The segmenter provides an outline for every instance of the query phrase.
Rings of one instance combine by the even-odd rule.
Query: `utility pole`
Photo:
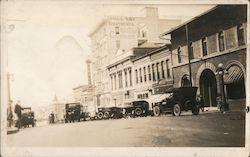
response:
[[[12,107],[11,105],[13,101],[11,100],[10,87],[10,76],[11,76],[9,72],[7,72],[7,103],[8,101],[7,114],[8,112],[7,117],[8,123],[8,127],[11,127],[13,122],[13,118]]]
[[[188,27],[186,23],[185,27],[186,37],[186,41],[188,53],[188,58],[189,72],[190,85],[192,88],[192,77],[191,67],[191,63],[190,59],[191,61],[190,54],[189,39]]]

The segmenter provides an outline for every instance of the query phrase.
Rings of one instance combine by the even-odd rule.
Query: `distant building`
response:
[[[215,74],[218,67],[218,64],[223,63],[225,70],[229,73],[224,75],[224,79],[226,92],[226,97],[229,99],[234,99],[245,98],[246,65],[247,22],[247,5],[218,5],[210,10],[171,30],[163,34],[166,35],[171,35],[172,49],[174,85],[175,87],[184,86],[189,86],[192,80],[193,86],[199,86],[198,93],[203,96],[206,106],[211,107],[216,106],[216,97],[220,94],[218,76]],[[190,81],[189,59],[190,58],[191,79]]]
[[[144,47],[138,47],[134,48],[130,51],[125,54],[120,58],[119,57],[111,64],[107,68],[109,69],[111,86],[111,101],[114,106],[124,105],[131,102],[135,100],[146,99],[150,98],[151,95],[154,94],[164,93],[166,89],[173,86],[171,56],[170,45],[164,45],[166,46]]]
[[[163,32],[175,26],[180,23],[180,20],[173,20],[159,19],[158,14],[158,8],[145,7],[146,17],[125,17],[121,16],[117,17],[109,17],[106,19],[91,32],[89,36],[92,42],[93,64],[93,83],[95,86],[95,96],[94,101],[97,106],[105,106],[114,104],[114,99],[111,95],[111,87],[109,73],[108,69],[106,67],[110,65],[113,59],[119,55],[123,55],[125,53],[129,51],[134,47],[138,47],[139,46],[143,47],[147,44],[153,43],[154,44],[158,44],[159,47],[164,43],[166,43],[166,40],[160,39],[158,36]]]

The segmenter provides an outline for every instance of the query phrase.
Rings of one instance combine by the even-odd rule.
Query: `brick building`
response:
[[[218,76],[216,72],[219,63],[222,63],[227,73],[224,76],[224,82],[226,97],[229,99],[236,99],[245,98],[246,65],[246,54],[247,32],[247,5],[218,5],[210,10],[171,30],[163,34],[163,36],[167,35],[171,35],[173,66],[174,87],[187,86],[191,85],[200,87],[197,92],[203,96],[206,106],[211,107],[217,106],[216,97],[220,95]]]

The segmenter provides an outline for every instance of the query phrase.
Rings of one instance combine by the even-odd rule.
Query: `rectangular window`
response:
[[[135,70],[136,76],[136,82],[138,85],[138,73],[137,69]]]
[[[157,80],[160,80],[160,76],[159,67],[159,63],[157,62],[156,66],[157,76]]]
[[[128,86],[127,73],[127,71],[124,71],[125,77],[125,87],[129,87]]]
[[[147,67],[143,67],[144,75],[144,81],[146,82],[147,81],[146,68]]]
[[[192,41],[191,43],[190,41],[189,48],[189,55],[190,59],[194,59],[193,45]]]
[[[151,81],[151,72],[150,65],[148,65],[148,80]]]
[[[111,83],[111,90],[113,90],[113,77],[114,76],[110,75]]]
[[[122,88],[122,76],[121,72],[118,72],[118,82],[119,86],[118,84],[119,89]]]
[[[207,54],[207,41],[205,36],[203,39],[202,37],[202,50],[203,56],[206,56]]]
[[[166,63],[166,68],[167,78],[170,78],[170,71],[169,64],[169,60],[167,58]]]
[[[114,80],[115,90],[117,89],[116,77],[116,73],[114,76]]]
[[[116,34],[120,34],[119,27],[115,27],[115,32]]]
[[[154,67],[155,69],[154,64],[152,64],[152,71],[153,81],[155,81],[155,72]]]
[[[218,34],[219,50],[221,52],[225,50],[224,36],[224,32],[222,31],[221,30]]]
[[[178,63],[181,63],[181,47],[179,46],[177,50]]]
[[[163,80],[165,78],[164,67],[164,61],[161,61],[161,65],[162,75]]]
[[[242,23],[241,25],[238,25],[237,28],[237,34],[238,42],[238,46],[241,46],[245,44],[244,39],[244,31]]]
[[[120,40],[116,40],[116,49],[120,49]]]
[[[139,68],[140,81],[142,84],[142,75],[141,68]]]
[[[133,71],[129,70],[129,76],[130,82],[130,86],[132,86],[132,73],[131,72]]]

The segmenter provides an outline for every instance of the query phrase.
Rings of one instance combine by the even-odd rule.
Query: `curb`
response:
[[[18,132],[20,130],[16,128],[17,129],[7,129],[7,136],[9,134],[13,134]]]

